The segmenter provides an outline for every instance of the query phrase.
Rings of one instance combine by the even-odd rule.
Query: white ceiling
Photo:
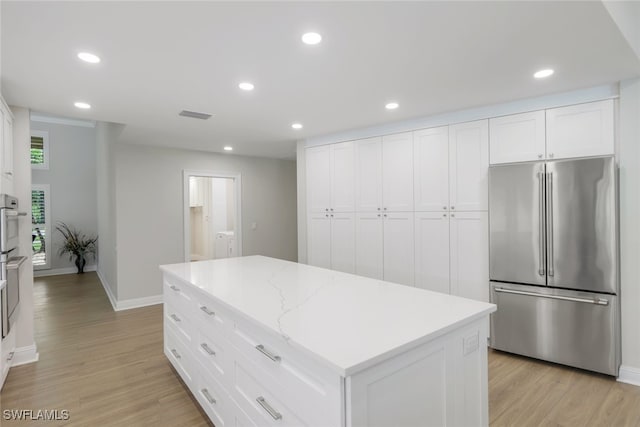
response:
[[[295,140],[356,128],[620,81],[640,74],[640,62],[600,2],[239,2],[30,2],[1,1],[2,92],[8,103],[55,115],[123,123],[127,125],[122,135],[123,142],[219,151],[227,144],[235,146],[234,153],[273,157],[293,157]],[[301,44],[300,35],[310,29],[322,33],[324,42],[314,47]],[[206,122],[177,116],[183,108],[211,113],[215,116]],[[75,57],[80,50],[94,52],[103,59],[99,65],[84,64]],[[532,72],[545,67],[555,68],[556,74],[543,82],[532,79]],[[249,93],[238,90],[237,84],[245,79],[255,83],[256,89]],[[93,105],[90,111],[78,111],[72,104],[80,99]],[[388,112],[383,105],[391,99],[400,103],[400,109]],[[305,125],[299,132],[289,127],[296,120]]]

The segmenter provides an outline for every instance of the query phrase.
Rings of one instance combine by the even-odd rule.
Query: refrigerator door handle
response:
[[[521,295],[537,297],[560,300],[593,304],[606,306],[609,305],[609,301],[605,298],[596,298],[592,299],[586,298],[571,297],[559,295],[555,295],[545,294],[533,292],[523,291],[502,288],[494,288],[495,292]]]
[[[545,239],[544,208],[544,172],[538,172],[537,174],[539,190],[539,258],[539,270],[538,272],[540,276],[544,276],[546,272],[545,257]]]
[[[546,202],[547,212],[546,219],[548,236],[547,237],[547,272],[548,276],[553,277],[554,275],[554,232],[553,203],[553,172],[548,172],[546,182],[547,187]]]

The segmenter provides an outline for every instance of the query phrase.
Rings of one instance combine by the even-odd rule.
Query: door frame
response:
[[[189,182],[189,178],[193,176],[198,177],[221,178],[234,180],[234,186],[236,207],[235,230],[234,230],[236,241],[236,252],[237,256],[242,256],[242,218],[241,207],[242,203],[241,180],[241,173],[230,173],[195,170],[184,169],[183,172],[183,230],[184,262],[190,262],[190,208],[189,204],[190,200]]]

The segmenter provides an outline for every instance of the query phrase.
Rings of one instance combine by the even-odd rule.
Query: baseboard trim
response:
[[[39,360],[39,354],[36,347],[35,343],[31,345],[23,347],[16,348],[14,351],[14,355],[13,360],[11,366],[13,367],[36,362]]]
[[[114,296],[108,283],[99,271],[97,271],[98,277],[108,297],[114,311],[120,311],[160,304],[163,302],[163,298],[162,294],[148,297],[139,298],[124,300],[118,300]]]
[[[52,276],[57,275],[72,274],[77,273],[77,267],[66,267],[64,268],[50,269],[34,270],[34,277]],[[97,265],[94,264],[85,266],[84,271],[87,272],[92,272],[97,271]]]
[[[636,386],[640,386],[640,368],[622,365],[620,368],[619,373],[617,380],[624,383],[631,384]]]

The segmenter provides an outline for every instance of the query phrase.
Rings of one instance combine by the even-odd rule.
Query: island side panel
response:
[[[345,379],[347,427],[404,426],[408,427],[433,425],[442,426],[488,425],[487,318],[482,318],[459,328],[445,335]]]

